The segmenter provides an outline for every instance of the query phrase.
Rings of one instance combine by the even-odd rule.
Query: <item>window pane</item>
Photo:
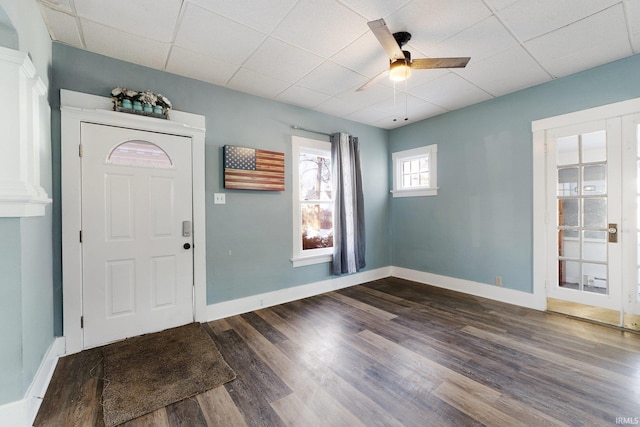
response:
[[[429,163],[428,160],[428,156],[420,159],[420,170],[424,172],[428,172],[429,168],[428,170]]]
[[[565,260],[559,262],[559,278],[558,283],[560,287],[572,289],[579,289],[580,281],[580,263],[573,261],[563,261]]]
[[[300,176],[300,194],[301,200],[332,200],[332,194],[331,169],[330,158],[307,153],[301,153],[299,166]]]
[[[558,168],[558,196],[573,196],[578,195],[578,190],[579,168],[575,167],[568,168]]]
[[[423,186],[428,186],[430,185],[429,180],[429,173],[424,172],[420,174],[420,185]]]
[[[402,186],[406,188],[411,186],[411,175],[408,174],[403,176],[403,181]]]
[[[333,204],[305,204],[301,205],[302,211],[302,244],[303,250],[332,247],[333,245]]]
[[[579,199],[567,199],[565,200],[558,200],[559,205],[558,214],[559,214],[558,223],[559,226],[579,226]]]
[[[403,174],[410,174],[411,172],[411,162],[409,161],[404,161],[402,164],[403,170]]]
[[[110,154],[107,161],[112,164],[117,165],[154,167],[161,168],[170,168],[172,164],[171,160],[167,154],[163,149],[152,143],[138,140],[123,143],[117,146]]]
[[[587,133],[582,135],[582,163],[605,161],[606,159],[606,131],[602,130],[597,132]]]
[[[606,194],[606,171],[607,165],[594,165],[592,166],[585,166],[583,172],[583,195]]]
[[[582,248],[582,258],[586,260],[606,262],[607,260],[607,251],[608,233],[604,231],[583,231]]]
[[[558,233],[559,249],[559,256],[569,258],[580,259],[580,251],[579,240],[575,237],[570,236],[576,233],[568,233],[564,230],[560,230]]]
[[[585,292],[589,292],[603,294],[608,294],[607,285],[607,265],[601,264],[583,263],[582,269],[583,277],[583,288]]]
[[[595,198],[593,199],[584,199],[584,227],[595,228],[606,228],[606,198]]]
[[[557,165],[575,164],[579,163],[578,152],[578,136],[576,135],[560,138],[557,139],[556,147],[557,155]]]
[[[418,173],[420,170],[420,161],[418,160],[412,160],[411,163],[411,172],[414,173]]]

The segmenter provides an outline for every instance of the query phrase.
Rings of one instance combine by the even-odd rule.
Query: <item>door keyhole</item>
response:
[[[191,248],[191,247],[190,243],[185,243],[183,246],[184,249],[187,250]]]

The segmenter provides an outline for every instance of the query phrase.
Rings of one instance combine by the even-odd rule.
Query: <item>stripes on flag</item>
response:
[[[284,153],[241,147],[225,145],[224,148],[224,188],[231,189],[241,189],[258,190],[281,191],[285,191],[285,158]]]

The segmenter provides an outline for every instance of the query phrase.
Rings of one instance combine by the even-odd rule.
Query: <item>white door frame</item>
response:
[[[165,120],[112,111],[112,102],[110,98],[95,96],[61,89],[61,150],[62,228],[63,305],[64,336],[66,341],[66,354],[76,353],[84,348],[81,324],[82,306],[82,250],[79,238],[81,227],[81,163],[78,151],[81,139],[80,124],[85,122],[158,132],[190,137],[192,142],[193,206],[194,314],[194,320],[199,322],[206,321],[206,267],[205,192],[205,116],[171,110],[169,120]]]
[[[543,119],[532,122],[533,142],[533,254],[533,281],[534,295],[537,302],[546,308],[546,281],[551,262],[557,262],[557,253],[549,253],[547,238],[547,223],[555,220],[555,216],[549,217],[546,201],[547,180],[545,144],[548,130],[597,120],[608,119],[632,114],[640,112],[640,98],[633,99],[557,116]]]

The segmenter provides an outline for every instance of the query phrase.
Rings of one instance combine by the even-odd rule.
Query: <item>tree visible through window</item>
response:
[[[294,219],[294,258],[303,258],[311,256],[331,254],[333,245],[333,210],[334,204],[332,187],[330,143],[326,142],[297,137],[293,137],[293,143]]]
[[[302,234],[302,240],[303,250],[333,247],[333,208],[331,170],[331,161],[329,157],[317,154],[302,151],[299,158]]]

